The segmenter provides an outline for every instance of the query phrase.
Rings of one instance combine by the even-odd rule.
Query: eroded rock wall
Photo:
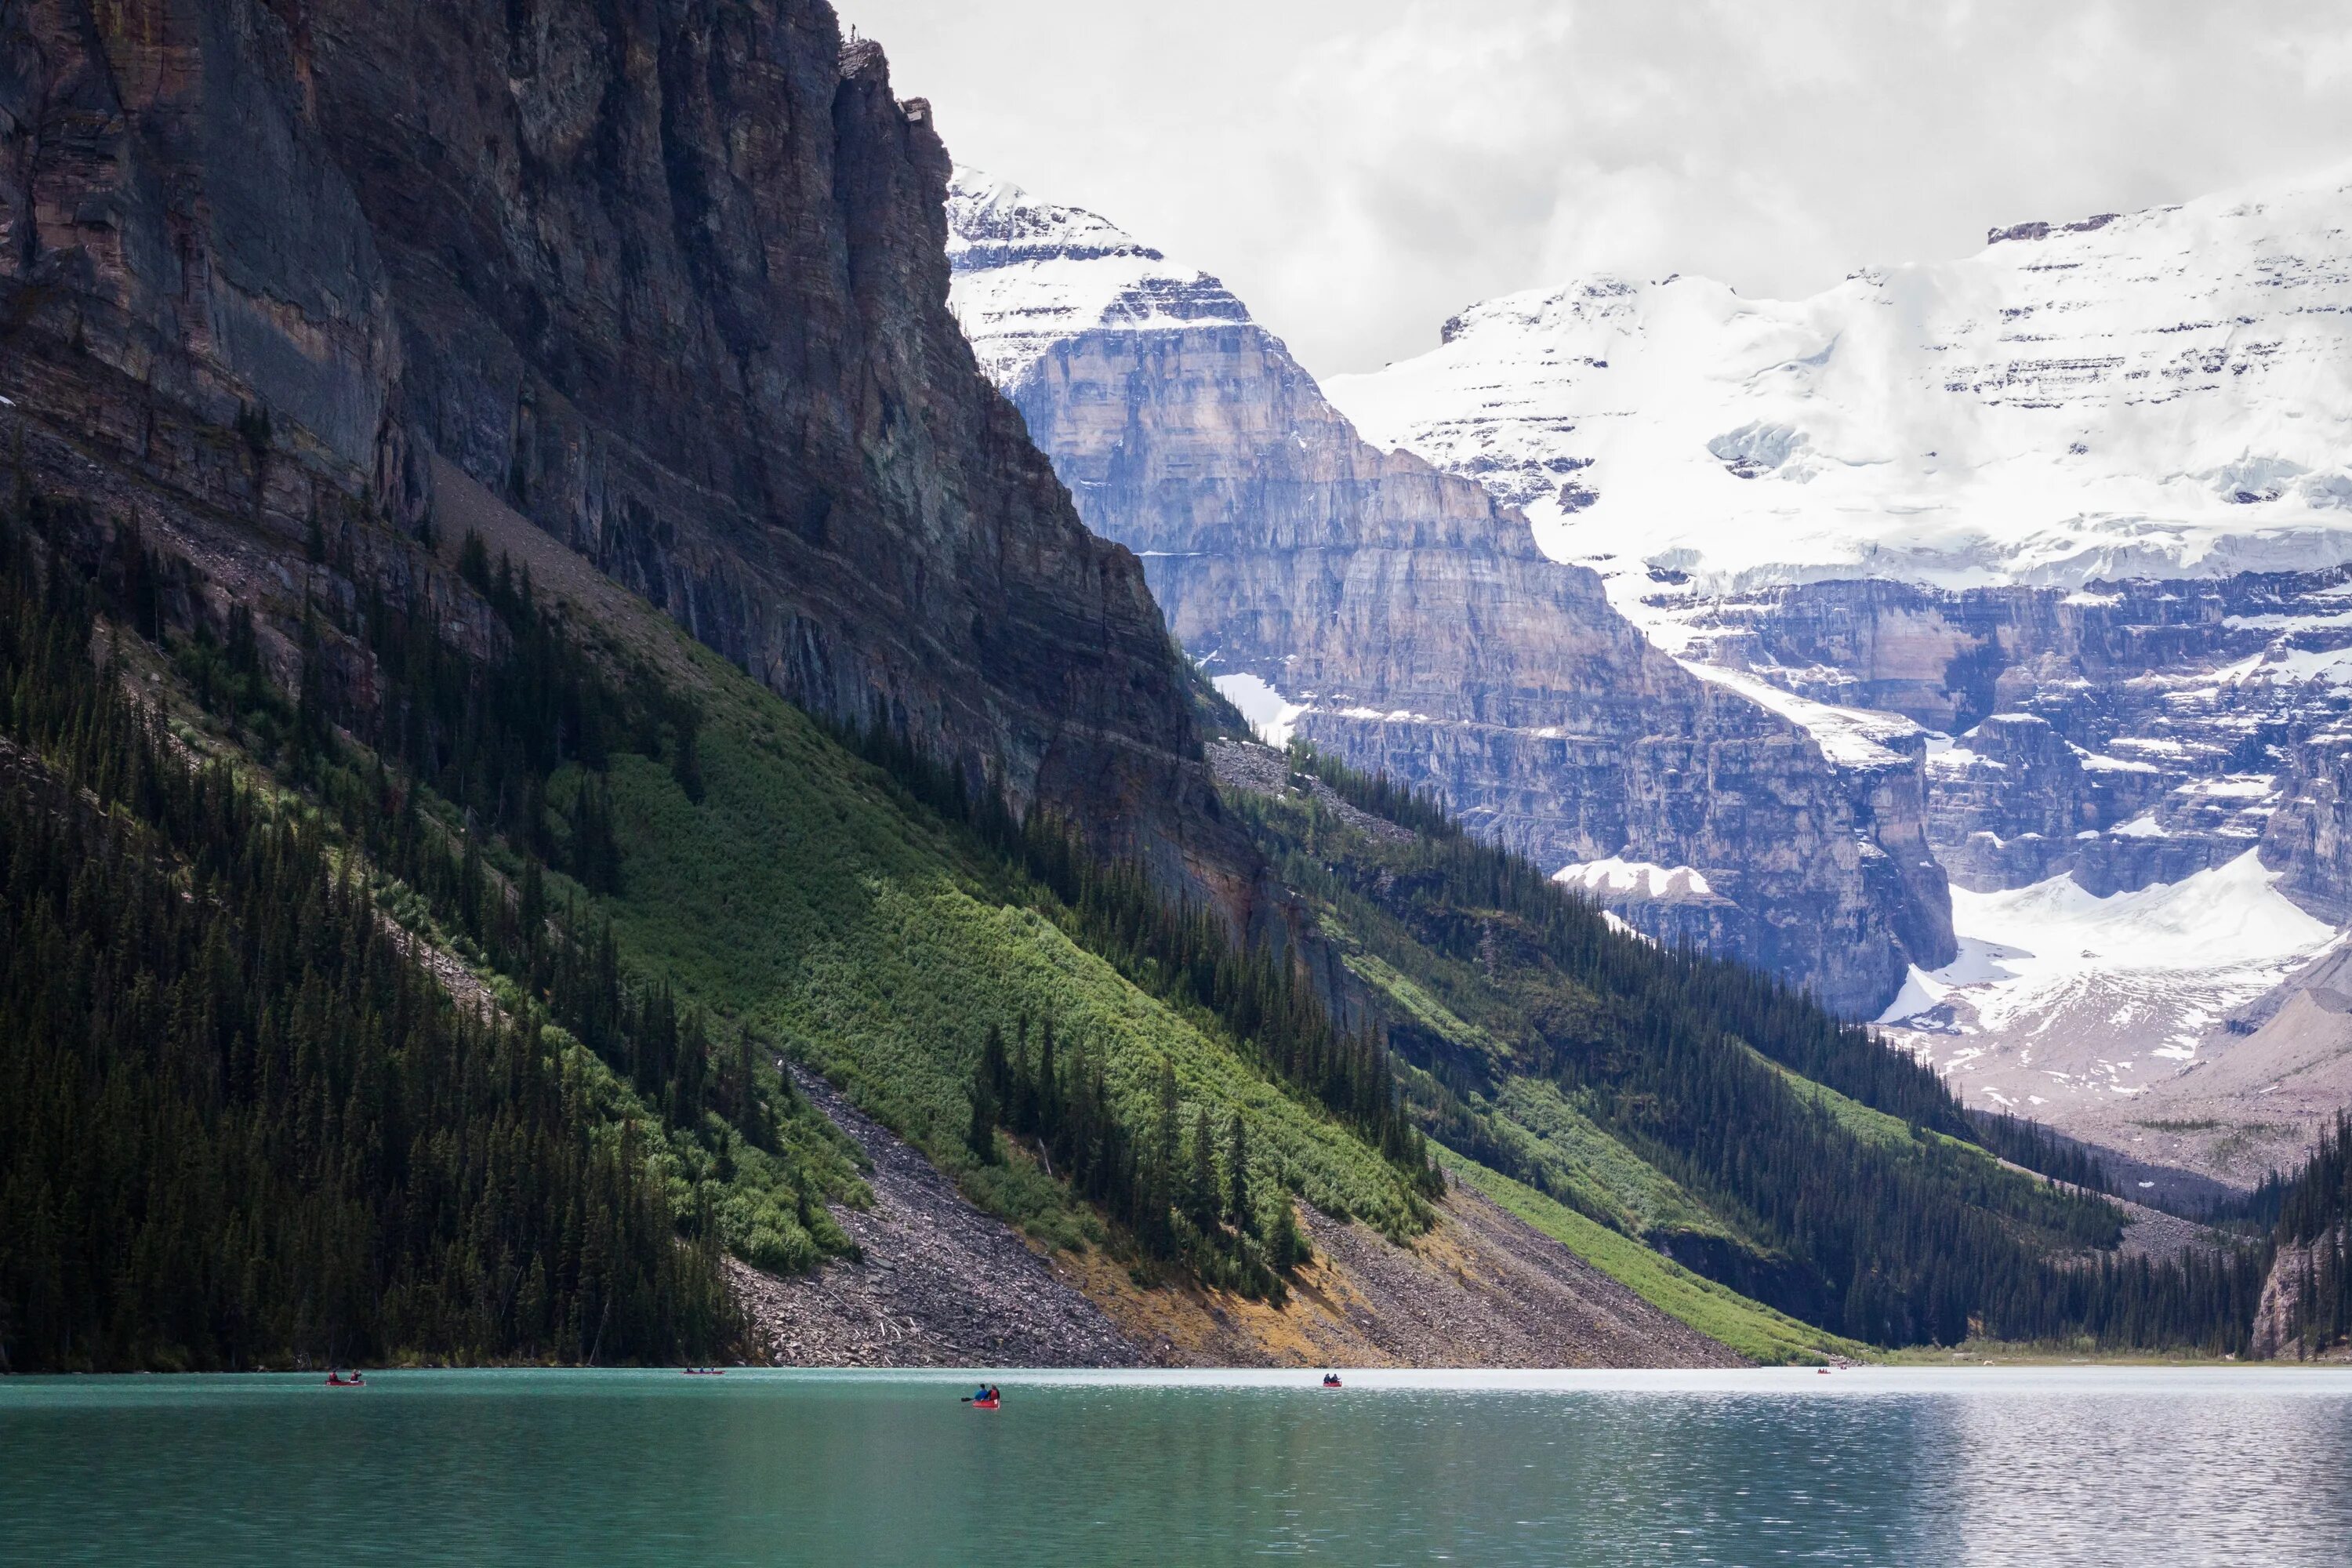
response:
[[[2250,1353],[2253,1359],[2311,1359],[2314,1347],[2306,1342],[2303,1326],[2310,1292],[2310,1279],[2326,1250],[2344,1248],[2347,1240],[2340,1231],[2323,1235],[2309,1242],[2278,1247],[2260,1298],[2251,1334]],[[2325,1359],[2342,1360],[2346,1354],[2339,1346],[2319,1346]]]
[[[1747,666],[1811,699],[1895,710],[1939,732],[1927,757],[1927,833],[1958,883],[1980,890],[2017,887],[2065,873],[2099,896],[2179,879],[2260,847],[2283,892],[2331,921],[2352,918],[2352,839],[2339,821],[2344,729],[2352,712],[2352,623],[2342,608],[2350,569],[2256,574],[2206,580],[2124,580],[2072,590],[2014,586],[1949,592],[1879,581],[1817,583],[1727,600],[1695,616],[1713,658]]]
[[[252,556],[230,594],[287,567],[323,510],[406,531],[430,520],[436,453],[789,696],[854,722],[876,714],[1023,801],[1043,798],[1164,863],[1213,881],[1236,876],[1190,720],[1181,670],[1133,555],[1088,533],[1013,411],[988,386],[948,310],[942,205],[949,164],[924,104],[895,100],[878,48],[845,43],[822,0],[664,0],[617,9],[529,0],[492,8],[442,0],[26,0],[0,14],[0,384],[48,483],[140,510],[184,557]]]
[[[1833,769],[1807,732],[1740,694],[1693,678],[1608,605],[1592,573],[1547,559],[1520,515],[1470,481],[1362,442],[1283,347],[1213,279],[1176,269],[1097,217],[971,180],[952,199],[958,305],[982,353],[1095,529],[1139,550],[1172,631],[1212,673],[1255,677],[1289,703],[1293,731],[1352,763],[1436,794],[1471,826],[1549,868],[1618,859],[1698,872],[1664,887],[1594,889],[1630,921],[1667,940],[1688,937],[1774,969],[1849,1014],[1875,1013],[1899,987],[1907,963],[1946,963],[1953,949],[1943,876],[1926,851],[1916,759],[1890,759],[1910,782]]]

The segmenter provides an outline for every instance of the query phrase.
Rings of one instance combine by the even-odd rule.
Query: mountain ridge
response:
[[[1942,884],[1917,828],[1919,755],[1875,751],[1869,767],[1834,767],[1800,727],[1747,694],[1698,679],[1655,650],[1606,603],[1594,574],[1547,560],[1520,513],[1410,457],[1365,445],[1281,345],[1215,279],[1176,265],[1093,214],[1049,204],[963,169],[949,197],[955,309],[1092,526],[1138,550],[1175,635],[1209,672],[1281,704],[1280,723],[1359,766],[1436,793],[1476,827],[1559,869],[1622,859],[1693,871],[1671,898],[1632,884],[1603,889],[1625,918],[1667,941],[1694,939],[1790,975],[1849,1013],[1874,1014],[1899,985],[1903,956],[1948,952]]]
[[[1184,687],[1137,563],[1086,531],[948,315],[940,197],[950,164],[922,101],[898,102],[878,46],[845,42],[830,7],[806,0],[647,8],[610,33],[569,5],[520,5],[497,18],[425,1],[306,5],[291,19],[257,0],[99,11],[79,0],[44,0],[15,12],[25,66],[0,87],[11,160],[0,184],[11,345],[0,378],[39,470],[75,494],[95,484],[84,458],[120,469],[115,507],[157,540],[184,534],[188,556],[229,564],[244,552],[205,516],[250,519],[295,542],[317,530],[331,555],[362,510],[429,530],[442,458],[783,694],[853,725],[876,715],[1021,805],[1043,798],[1253,919],[1247,859],[1219,828]],[[260,626],[279,661],[297,658],[283,615]]]
[[[1025,1256],[1060,1279],[1020,1338],[1070,1359],[1322,1360],[1333,1350],[1535,1361],[1803,1359],[2000,1328],[2232,1343],[2246,1257],[2078,1268],[2075,1248],[2114,1255],[2122,1221],[2105,1201],[2002,1165],[2052,1152],[2009,1124],[1974,1125],[1928,1073],[1781,983],[1628,936],[1538,868],[1467,837],[1426,801],[1307,751],[1255,757],[1251,790],[1219,793],[1196,739],[1229,721],[1169,641],[1133,554],[1089,536],[949,319],[942,153],[928,115],[814,0],[670,1],[596,19],[563,5],[36,4],[8,13],[0,263],[3,884],[13,931],[0,1111],[0,1355],[34,1367],[302,1365],[368,1358],[607,1362],[753,1353],[744,1318],[848,1360],[875,1310],[922,1309],[926,1355],[968,1354],[994,1300],[972,1271]],[[1850,826],[1797,720],[1695,679],[1597,615],[1660,688],[1745,726],[1705,759],[1769,763],[1753,810]],[[1439,544],[1498,514],[1484,494],[1408,457],[1365,470]],[[1549,564],[1512,545],[1430,564],[1468,604],[1495,563],[1598,605],[1591,578]],[[954,1234],[957,1258],[916,1288],[889,1278]]]
[[[2352,279],[2352,249],[2341,222],[2352,165],[2146,212],[1997,230],[1984,250],[1954,261],[1868,268],[1801,300],[1750,300],[1709,279],[1590,279],[1493,298],[1448,321],[1440,348],[1370,373],[1331,378],[1330,395],[1381,443],[1410,447],[1524,502],[1555,555],[1624,559],[1619,601],[1644,625],[1643,569],[1685,574],[1712,596],[1817,579],[1870,575],[1951,590],[2011,583],[2078,588],[2095,578],[2184,578],[2335,566],[2352,520],[2352,472],[2342,465],[2345,331],[2333,294]],[[1573,462],[1578,482],[1563,491],[1553,469]],[[1648,542],[1626,553],[1637,513]]]
[[[1512,294],[1464,311],[1432,353],[1333,384],[1333,397],[1371,428],[1529,506],[1548,550],[1606,573],[1612,599],[1692,666],[1831,706],[1791,713],[1823,739],[1864,721],[1926,744],[1926,837],[1953,880],[1961,961],[1912,976],[1885,1022],[1981,1100],[2023,1107],[2118,1152],[2177,1163],[2242,1185],[2292,1163],[2326,1122],[2352,1036],[2323,1007],[2269,1035],[2238,1011],[2313,954],[2310,915],[2336,925],[2352,905],[2341,831],[2342,696],[2352,645],[2340,604],[2352,542],[2347,303],[2352,279],[2352,168],[2339,167],[2143,212],[1996,229],[1984,250],[1956,261],[1865,270],[1806,300],[1746,300],[1703,279],[1573,284]],[[2050,988],[2086,944],[2075,925],[2032,913],[2094,900],[2189,900],[2235,866],[2230,910],[2276,938],[2252,963],[2083,973],[2072,1003]]]

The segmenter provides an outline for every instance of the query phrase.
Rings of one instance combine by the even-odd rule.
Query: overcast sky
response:
[[[1444,318],[1475,299],[1599,271],[1710,274],[1752,295],[1807,294],[1864,265],[1966,255],[1993,225],[2125,210],[2352,160],[2352,0],[839,0],[845,19],[885,45],[900,97],[928,96],[955,155],[1046,197],[1094,209],[1177,258],[1220,276],[1318,374],[1366,369],[1433,346]]]

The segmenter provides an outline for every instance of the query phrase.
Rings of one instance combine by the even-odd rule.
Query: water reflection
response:
[[[2284,1396],[2279,1379],[2298,1379],[2294,1372],[2188,1371],[2110,1390],[2095,1373],[2072,1373],[2042,1380],[2042,1386],[2017,1398],[1946,1400],[1957,1465],[1948,1507],[1958,1527],[1961,1561],[2338,1565],[2352,1563],[2352,1378],[2321,1373],[2319,1397]]]
[[[308,1378],[0,1380],[0,1563],[268,1563],[756,1564],[814,1563],[1197,1563],[1289,1557],[1351,1563],[2343,1563],[2352,1552],[2352,1373],[1996,1371],[1418,1377],[1360,1374],[1328,1395],[1307,1374],[1236,1378],[1005,1375],[1006,1408],[985,1415],[957,1404],[957,1377],[736,1373],[719,1381],[656,1373],[383,1373],[363,1394],[327,1393]]]

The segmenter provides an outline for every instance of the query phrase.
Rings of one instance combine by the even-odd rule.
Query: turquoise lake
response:
[[[0,1563],[317,1564],[1223,1563],[1292,1557],[1340,1563],[2352,1564],[2352,1370],[1968,1369],[1536,1374],[1353,1373],[1340,1393],[1319,1391],[1314,1374],[998,1373],[1005,1406],[988,1414],[960,1405],[970,1374],[736,1371],[718,1379],[651,1372],[377,1373],[362,1390],[330,1390],[309,1375],[0,1379]]]

